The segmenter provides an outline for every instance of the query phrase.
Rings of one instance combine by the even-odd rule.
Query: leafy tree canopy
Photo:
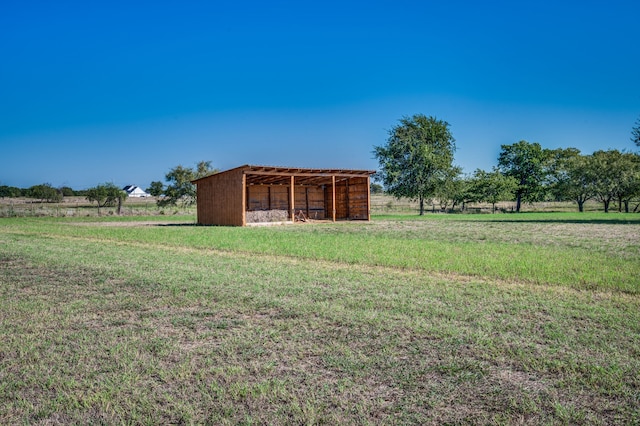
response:
[[[379,183],[372,182],[370,185],[370,190],[371,194],[382,194],[384,193],[384,189],[382,185],[378,184]]]
[[[571,200],[577,203],[580,212],[584,212],[584,203],[595,196],[595,183],[598,178],[593,166],[593,156],[577,155],[567,159],[563,167],[563,173],[557,175],[558,178],[554,185],[553,192],[557,200]]]
[[[559,201],[573,198],[564,193],[565,184],[569,178],[569,172],[576,158],[580,157],[580,151],[576,148],[557,148],[559,149],[546,150],[547,156],[546,160],[544,184],[547,190],[554,200]]]
[[[635,126],[632,128],[631,137],[632,142],[637,146],[640,147],[640,118],[638,118],[635,123]]]
[[[60,202],[63,198],[62,193],[55,188],[49,183],[45,183],[33,186],[29,188],[28,193],[31,198],[39,199],[44,202]]]
[[[592,162],[595,192],[596,197],[603,205],[605,212],[609,212],[609,202],[617,199],[619,211],[624,203],[627,212],[630,199],[640,194],[640,157],[638,154],[613,150],[601,151],[593,152],[593,158]]]
[[[547,160],[550,156],[550,152],[542,148],[539,143],[531,143],[523,140],[511,145],[502,145],[498,160],[498,167],[501,172],[506,175],[516,179],[518,186],[515,191],[516,205],[516,211],[520,213],[520,209],[522,201],[531,202],[538,201],[542,199],[544,195],[544,188],[543,183],[546,176],[546,172]]]
[[[127,197],[127,193],[116,186],[112,183],[106,183],[87,189],[86,192],[86,199],[91,202],[97,202],[98,213],[101,207],[120,205]]]
[[[376,177],[383,182],[387,192],[399,198],[404,197],[420,201],[420,214],[424,215],[424,200],[435,196],[438,190],[452,175],[455,141],[451,133],[447,122],[421,114],[417,114],[410,117],[403,117],[398,124],[389,131],[389,136],[385,145],[374,147],[374,154],[380,165],[380,170]]]
[[[0,198],[13,198],[22,196],[22,192],[21,188],[4,185],[0,186]]]
[[[162,182],[160,181],[152,181],[150,185],[146,190],[146,192],[153,196],[157,197],[162,195],[164,191],[164,186]]]
[[[472,177],[469,191],[472,195],[474,201],[486,202],[492,204],[492,210],[495,214],[495,206],[498,202],[512,199],[514,193],[518,187],[518,181],[513,177],[504,175],[498,169],[488,172],[477,168]]]
[[[73,196],[75,195],[75,191],[70,187],[66,186],[64,186],[60,188],[60,190],[63,196],[67,197],[68,196]]]
[[[189,206],[196,203],[196,188],[192,181],[213,173],[215,173],[219,170],[211,168],[211,161],[202,161],[197,164],[196,169],[185,167],[179,165],[170,170],[164,177],[168,184],[164,190],[163,197],[156,202],[159,207],[170,206],[175,206],[179,204],[183,207]]]

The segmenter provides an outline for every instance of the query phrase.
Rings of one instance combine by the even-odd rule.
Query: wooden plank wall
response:
[[[369,220],[369,194],[368,179],[365,177],[359,178],[350,178],[348,182],[348,218],[352,220]]]
[[[301,211],[305,214],[305,216],[311,219],[324,219],[327,217],[325,208],[324,193],[321,186],[296,186],[294,198],[296,212]]]
[[[238,170],[213,175],[197,182],[197,219],[199,224],[208,225],[219,225],[244,226],[243,174],[242,170]]]
[[[368,180],[365,176],[364,178],[357,177],[340,181],[336,183],[336,219],[362,220],[369,220],[369,195]],[[330,200],[331,192],[325,197]]]
[[[275,210],[289,210],[289,186],[285,185],[272,185],[270,190],[271,198],[271,205],[270,209]]]
[[[326,185],[324,188],[324,203],[326,207],[326,218],[328,219],[332,219],[333,210],[333,206],[332,189],[331,185]]]
[[[336,200],[335,198],[336,206],[336,218],[337,220],[349,218],[349,210],[348,187],[346,181],[336,183]]]
[[[247,200],[246,207],[248,211],[273,210],[289,210],[289,186],[283,185],[249,185],[247,188]]]

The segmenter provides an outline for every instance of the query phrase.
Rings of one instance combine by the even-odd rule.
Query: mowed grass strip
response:
[[[78,227],[78,221],[18,219],[8,221],[7,232],[47,234],[101,240],[106,244],[120,242],[268,254],[347,263],[417,269],[435,273],[458,274],[495,279],[558,285],[587,289],[608,289],[636,293],[640,291],[639,265],[640,261],[640,215],[604,214],[581,214],[557,214],[489,215],[432,215],[421,219],[415,216],[387,217],[369,223],[357,222],[252,228],[200,227],[188,222],[147,226],[136,222],[131,226],[121,219],[85,223]]]
[[[158,245],[161,236],[147,244],[110,240],[10,232],[0,234],[0,423],[251,424],[430,424],[455,423],[494,424],[506,423],[631,424],[639,422],[640,380],[640,301],[637,295],[618,291],[574,289],[566,286],[531,284],[526,280],[509,282],[461,276],[432,276],[423,270],[303,259],[289,256],[208,251],[183,245]]]

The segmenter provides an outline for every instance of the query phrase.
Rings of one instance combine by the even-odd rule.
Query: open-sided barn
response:
[[[370,220],[370,177],[376,171],[364,170],[316,169],[244,165],[233,169],[209,175],[193,181],[197,189],[197,220],[200,225],[221,225],[244,226],[249,223],[270,220],[294,221],[298,219],[333,220]]]

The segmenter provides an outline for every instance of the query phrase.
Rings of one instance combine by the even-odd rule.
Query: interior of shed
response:
[[[246,173],[246,223],[259,222],[290,221],[337,220],[369,220],[369,175],[335,174],[324,173],[320,174],[307,173],[297,174],[254,174]]]

